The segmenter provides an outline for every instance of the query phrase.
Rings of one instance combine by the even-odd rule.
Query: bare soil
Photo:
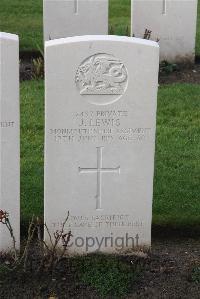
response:
[[[186,66],[179,66],[177,71],[172,72],[168,74],[167,74],[164,72],[159,74],[159,84],[163,84],[182,83],[188,83],[199,84],[200,82],[200,65],[198,62],[198,64]]]
[[[152,252],[150,256],[149,263],[140,280],[132,293],[125,298],[154,298],[152,299],[161,298],[194,298],[200,298],[200,280],[196,281],[193,273],[193,269],[197,269],[200,265],[200,239],[186,239],[169,240],[153,240]]]

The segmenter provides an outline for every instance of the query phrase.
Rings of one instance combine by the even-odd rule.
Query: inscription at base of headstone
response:
[[[159,48],[157,43],[140,39],[126,37],[104,36],[84,36],[46,42],[46,109],[45,150],[45,221],[51,235],[60,230],[69,210],[69,218],[64,233],[71,231],[72,235],[68,250],[70,254],[82,254],[98,251],[110,253],[125,252],[129,250],[134,250],[139,246],[151,246],[151,229],[154,159],[159,53]],[[46,242],[50,243],[47,231],[45,237]]]
[[[89,34],[99,34],[104,35],[108,34],[108,0],[61,0],[43,0],[44,12],[44,37],[45,41],[54,39],[63,38],[82,35]]]
[[[18,249],[20,245],[20,184],[19,139],[19,62],[19,45],[18,36],[16,35],[0,32],[0,151],[1,155],[0,162],[0,210],[8,212],[10,222],[13,229],[16,242],[16,248]],[[7,251],[13,249],[13,241],[3,219],[0,223],[0,251]]]
[[[146,0],[132,0],[132,34],[136,37],[142,38],[144,37],[153,40],[158,41],[160,46],[160,61],[165,61],[179,63],[194,63],[195,53],[196,23],[197,25],[197,0]],[[149,35],[146,36],[145,32],[149,32]]]

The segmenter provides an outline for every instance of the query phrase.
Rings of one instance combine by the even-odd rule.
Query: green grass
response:
[[[38,50],[38,48],[42,48],[43,33],[42,24],[42,0],[1,0],[0,19],[0,31],[9,32],[19,34],[20,38],[20,49],[30,51],[34,50]],[[110,19],[109,23],[112,28],[111,32],[114,31],[114,34],[121,35],[127,35],[127,26],[130,33],[130,4],[131,0],[110,0]],[[198,12],[197,39],[196,42],[196,54],[200,56],[200,5],[199,3]]]
[[[109,5],[110,3],[109,12],[109,22],[111,34],[122,35],[126,35],[130,34],[131,11],[131,0],[110,0]]]
[[[194,267],[192,271],[191,278],[192,281],[200,284],[200,266],[195,266],[197,267]]]
[[[43,93],[44,95],[43,81],[33,81],[21,84],[21,212],[22,222],[27,222],[31,217],[34,214],[41,217],[43,213],[43,155],[44,133],[44,100]]]
[[[153,213],[154,217],[153,222],[156,224],[168,224],[178,226],[200,224],[200,186],[199,182],[200,174],[200,111],[200,103],[199,99],[200,89],[200,85],[184,84],[175,84],[171,85],[162,86],[159,91],[158,104],[157,129],[156,164],[155,171],[154,194],[154,206]]]
[[[161,86],[159,90],[158,103],[157,130],[156,161],[155,171],[154,190],[153,223],[159,225],[171,225],[176,227],[200,225],[200,186],[199,182],[200,174],[200,103],[199,99],[200,89],[200,85],[180,84],[169,85]],[[33,214],[42,216],[43,210],[43,138],[44,130],[43,126],[44,122],[43,118],[44,112],[43,85],[43,81],[32,81],[21,83],[21,190],[22,212],[22,220],[27,221]]]
[[[38,50],[38,44],[41,48],[43,39],[42,19],[42,0],[1,0],[0,9],[0,31],[2,31],[19,34],[20,40],[20,50]]]
[[[101,297],[101,298],[105,298],[105,296],[110,296],[118,298],[128,293],[136,280],[137,280],[143,268],[136,269],[136,263],[134,266],[130,263],[124,261],[117,256],[95,254],[89,256],[78,258],[74,258],[73,262],[79,274],[79,279],[84,283],[94,288]]]

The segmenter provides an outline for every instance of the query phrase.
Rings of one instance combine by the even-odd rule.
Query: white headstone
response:
[[[46,41],[49,40],[68,37],[83,35],[88,34],[97,34],[104,35],[108,34],[108,0],[44,0],[44,38]]]
[[[146,37],[150,36],[151,40],[159,41],[160,49],[160,61],[165,60],[169,62],[184,63],[193,63],[195,56],[195,41],[196,33],[197,11],[197,0],[132,0],[132,36],[143,38],[146,30]]]
[[[18,36],[16,35],[5,33],[0,33],[0,152],[1,156],[0,161],[0,210],[7,211],[9,215],[10,222],[14,230],[14,234],[16,241],[16,248],[19,248],[20,234],[20,177],[19,132],[19,45]],[[13,248],[12,240],[6,227],[4,224],[0,223],[0,251],[6,251]]]
[[[159,48],[157,43],[149,41],[127,37],[105,36],[84,36],[46,42],[46,117],[45,174],[45,221],[53,237],[55,231],[60,230],[68,211],[70,215],[65,232],[71,230],[73,236],[69,248],[70,253],[83,253],[92,252],[99,249],[103,252],[116,252],[120,249],[124,251],[137,245],[142,246],[150,246],[151,242],[152,197],[153,187],[154,154],[159,55]],[[49,242],[47,233],[45,239]],[[121,247],[120,242],[125,243]]]

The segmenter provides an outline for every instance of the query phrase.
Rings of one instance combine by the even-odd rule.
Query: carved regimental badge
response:
[[[124,64],[120,60],[116,58],[112,55],[106,54],[96,54],[84,60],[77,70],[75,79],[76,83],[81,95],[93,95],[92,99],[88,99],[89,102],[95,104],[100,105],[104,105],[112,103],[119,99],[125,91],[127,86],[128,78],[127,70]],[[110,97],[100,97],[103,95],[110,95]],[[95,94],[99,97],[94,97]]]

